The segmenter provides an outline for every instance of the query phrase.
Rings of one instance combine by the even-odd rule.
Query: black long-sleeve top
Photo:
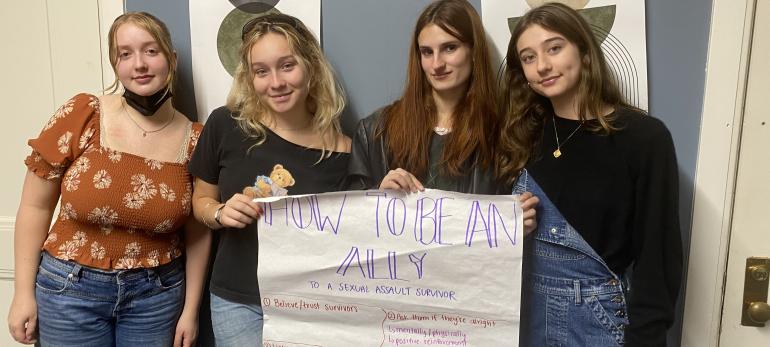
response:
[[[617,109],[614,126],[621,129],[609,135],[588,131],[584,126],[567,139],[580,123],[576,121],[555,117],[555,125],[561,145],[561,156],[556,158],[552,155],[557,146],[552,117],[544,123],[542,139],[527,169],[570,223],[616,274],[621,275],[632,265],[631,284],[628,301],[629,327],[625,330],[626,346],[666,346],[666,329],[671,326],[682,275],[682,245],[678,212],[678,172],[673,143],[670,133],[660,120],[633,110]]]

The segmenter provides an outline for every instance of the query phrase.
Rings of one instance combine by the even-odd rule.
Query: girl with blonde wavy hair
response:
[[[253,345],[262,339],[262,312],[257,277],[257,253],[258,245],[256,220],[262,211],[252,198],[279,195],[310,194],[338,190],[347,168],[351,140],[341,133],[339,120],[344,104],[343,92],[335,80],[330,64],[324,56],[317,40],[301,21],[286,14],[267,14],[253,19],[243,26],[240,60],[226,106],[214,110],[208,119],[189,168],[196,178],[193,205],[196,218],[214,230],[220,230],[220,241],[210,281],[212,322],[217,346],[238,346]]]
[[[344,146],[344,139],[340,129],[339,117],[345,105],[344,94],[336,80],[330,64],[318,44],[307,44],[316,40],[312,33],[297,19],[286,15],[267,15],[264,20],[248,23],[244,28],[240,62],[235,74],[233,86],[227,100],[227,108],[238,112],[237,118],[240,127],[260,144],[264,141],[266,134],[264,122],[269,126],[276,121],[268,103],[261,99],[255,86],[254,81],[256,71],[251,69],[251,49],[260,39],[270,34],[282,34],[290,49],[295,55],[298,64],[305,70],[307,85],[305,107],[312,117],[306,120],[311,122],[313,132],[320,134],[320,148],[325,158],[339,145]],[[268,19],[276,22],[268,25],[264,24]]]

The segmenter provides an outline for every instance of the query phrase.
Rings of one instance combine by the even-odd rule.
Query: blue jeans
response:
[[[112,271],[89,268],[70,261],[58,260],[44,251],[36,280],[36,297],[38,308],[39,338],[40,346],[144,346],[172,346],[177,321],[183,307],[184,291],[184,270],[181,258],[155,268]]]
[[[262,346],[263,311],[261,306],[256,304],[244,304],[233,302],[211,294],[211,316],[215,339],[217,347],[235,347]]]
[[[524,241],[520,346],[586,346],[599,347],[618,346],[624,344],[624,329],[628,324],[623,281],[613,273],[602,259],[566,220],[528,173],[524,171],[515,184],[513,193],[531,192],[541,200],[537,208],[538,228]]]

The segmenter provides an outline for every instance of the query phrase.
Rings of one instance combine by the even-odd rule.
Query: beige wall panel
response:
[[[13,240],[13,218],[4,217],[0,217],[0,245],[5,248],[0,254],[0,322],[2,327],[7,327],[7,318],[14,290],[13,285],[13,254],[12,250]],[[8,332],[6,328],[5,331],[0,331],[0,346],[25,346],[14,341]]]
[[[26,140],[37,133],[54,109],[52,86],[50,52],[48,33],[47,6],[44,0],[6,2],[0,5],[0,36],[6,50],[0,56],[0,64],[5,67],[3,81],[0,85],[0,102],[3,106],[4,125],[0,129],[0,143],[4,150],[0,152],[0,162],[4,164],[4,170],[0,170],[0,189],[6,199],[0,199],[0,248],[0,297],[0,326],[7,327],[6,319],[13,292],[13,222],[20,196],[22,183],[26,168],[23,164],[23,159],[28,151]],[[0,334],[0,346],[19,346],[6,331]]]
[[[4,106],[3,113],[4,124],[0,129],[0,163],[6,166],[0,171],[0,190],[5,198],[0,200],[0,284],[0,326],[7,327],[6,319],[13,292],[13,238],[14,220],[26,171],[23,161],[30,150],[26,143],[29,138],[34,138],[59,105],[78,92],[101,93],[104,87],[104,66],[112,81],[111,68],[103,60],[102,46],[106,47],[107,30],[116,16],[123,11],[123,0],[26,0],[22,1],[3,1],[0,5],[0,40],[7,49],[0,57],[0,64],[5,67],[4,76],[0,85],[0,103]],[[0,346],[18,346],[7,332],[0,333]],[[102,16],[109,18],[103,31],[104,20]]]
[[[102,90],[102,68],[99,8],[97,0],[48,0],[49,33],[51,48],[53,79],[54,101],[58,105],[63,103],[74,95],[81,92],[87,92],[100,95]]]
[[[108,54],[109,54],[108,39],[109,30],[112,23],[120,14],[124,13],[125,5],[123,0],[98,0],[99,6],[99,16],[102,54],[101,55],[103,69],[102,70],[102,83],[104,90],[111,85],[115,79],[114,73],[111,67]]]
[[[13,271],[13,236],[14,218],[8,217],[0,217],[0,247],[3,247],[3,252],[0,252],[0,280],[4,279],[13,278],[9,273],[3,273],[3,271]],[[0,302],[6,297],[1,295],[0,296]],[[0,311],[0,318],[1,317],[6,318],[1,315],[4,312]]]
[[[0,216],[15,216],[26,169],[23,161],[29,150],[26,141],[37,134],[55,109],[53,97],[52,78],[46,1],[41,0],[4,2],[0,7],[0,35],[4,48],[4,54],[0,54],[0,66],[4,66],[3,77],[0,87],[0,102],[3,106],[3,125],[0,129],[0,144],[4,148],[0,153],[0,161],[4,166],[4,170],[0,170],[0,190],[5,198],[0,200]]]

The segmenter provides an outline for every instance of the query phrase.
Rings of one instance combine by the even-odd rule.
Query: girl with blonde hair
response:
[[[255,220],[262,211],[252,199],[260,196],[308,194],[338,190],[347,167],[351,140],[341,133],[339,120],[344,104],[343,94],[317,40],[301,21],[286,14],[268,14],[252,19],[243,27],[240,60],[226,107],[215,109],[208,119],[198,146],[190,163],[190,170],[196,179],[193,205],[196,217],[211,228],[219,231],[220,239],[210,281],[212,322],[217,346],[242,346],[259,344],[262,337],[262,314],[257,276],[257,258],[258,240]]]

